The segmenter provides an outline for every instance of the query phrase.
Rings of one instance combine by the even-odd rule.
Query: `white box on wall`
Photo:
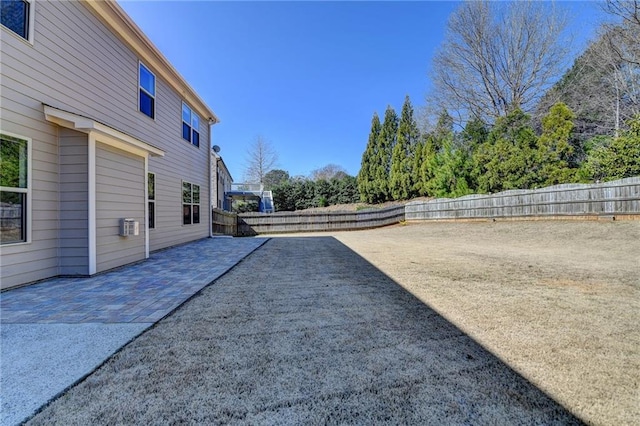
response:
[[[131,236],[139,236],[139,222],[133,219],[125,218],[121,218],[119,222],[119,235],[124,237]]]

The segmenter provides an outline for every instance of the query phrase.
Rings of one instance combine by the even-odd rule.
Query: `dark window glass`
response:
[[[29,10],[29,2],[22,0],[1,0],[1,23],[6,27],[22,37],[28,40]]]
[[[148,219],[149,229],[154,229],[155,227],[155,202],[148,202],[148,212],[149,216]]]
[[[185,204],[184,206],[183,204],[183,225],[188,225],[192,223],[191,220],[191,205],[189,205]]]
[[[193,188],[192,193],[193,194],[192,198],[192,202],[195,204],[199,204],[200,202],[200,198],[199,185],[197,185],[193,184],[192,187]]]
[[[154,118],[155,113],[154,109],[154,105],[155,101],[152,97],[141,89],[139,97],[140,97],[140,111],[152,118]]]
[[[184,187],[182,188],[183,194],[183,203],[191,203],[192,201],[192,188],[191,184],[187,182],[183,182],[182,186]]]
[[[191,138],[191,128],[187,123],[183,122],[182,127],[182,136],[185,140],[190,141],[191,141],[190,136]]]
[[[148,199],[151,200],[155,200],[155,174],[153,173],[148,173]]]
[[[0,141],[0,186],[18,188],[27,188],[27,141],[17,139],[2,134]]]
[[[200,222],[199,207],[201,206],[197,205],[194,205],[192,206],[193,210],[193,223],[195,224],[199,224]]]
[[[200,186],[198,185],[187,182],[183,182],[182,186],[183,218],[183,225],[196,224],[200,223]]]
[[[197,114],[193,113],[192,116],[192,120],[193,136],[192,141],[193,145],[199,147],[199,118]]]
[[[3,191],[0,194],[0,243],[14,243],[26,241],[26,193]]]

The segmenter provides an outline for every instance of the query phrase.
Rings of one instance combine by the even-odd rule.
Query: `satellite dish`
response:
[[[217,145],[213,145],[213,147],[212,148],[215,153],[219,153],[220,151],[220,147]]]

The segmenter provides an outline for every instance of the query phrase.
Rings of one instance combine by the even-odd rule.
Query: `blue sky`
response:
[[[387,105],[392,105],[399,114],[405,95],[409,95],[416,110],[421,105],[430,86],[428,75],[431,59],[442,40],[447,19],[458,3],[453,2],[259,2],[177,1],[142,1],[118,0],[124,9],[222,121],[212,128],[213,143],[221,147],[221,154],[236,182],[243,181],[247,152],[259,134],[268,140],[279,155],[277,167],[288,171],[292,176],[307,175],[313,170],[331,163],[344,167],[350,175],[357,175],[367,141],[373,112],[383,116]],[[562,2],[571,14],[570,28],[575,34],[575,51],[583,48],[587,38],[592,37],[598,22],[596,8],[591,2]]]

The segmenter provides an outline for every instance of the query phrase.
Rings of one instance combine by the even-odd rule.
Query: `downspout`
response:
[[[212,128],[215,123],[216,122],[210,119],[209,120],[208,147],[207,151],[209,166],[209,182],[208,180],[209,188],[209,202],[208,217],[209,237],[212,238],[213,236],[213,229],[212,225],[213,215],[212,208],[213,210],[212,189],[211,187],[213,182],[212,149]]]
[[[217,201],[220,200],[220,190],[219,192],[220,182],[218,172],[220,168],[219,165],[220,161],[220,157],[216,157],[216,207],[218,207],[217,205]],[[224,210],[224,200],[223,203],[222,209]]]

